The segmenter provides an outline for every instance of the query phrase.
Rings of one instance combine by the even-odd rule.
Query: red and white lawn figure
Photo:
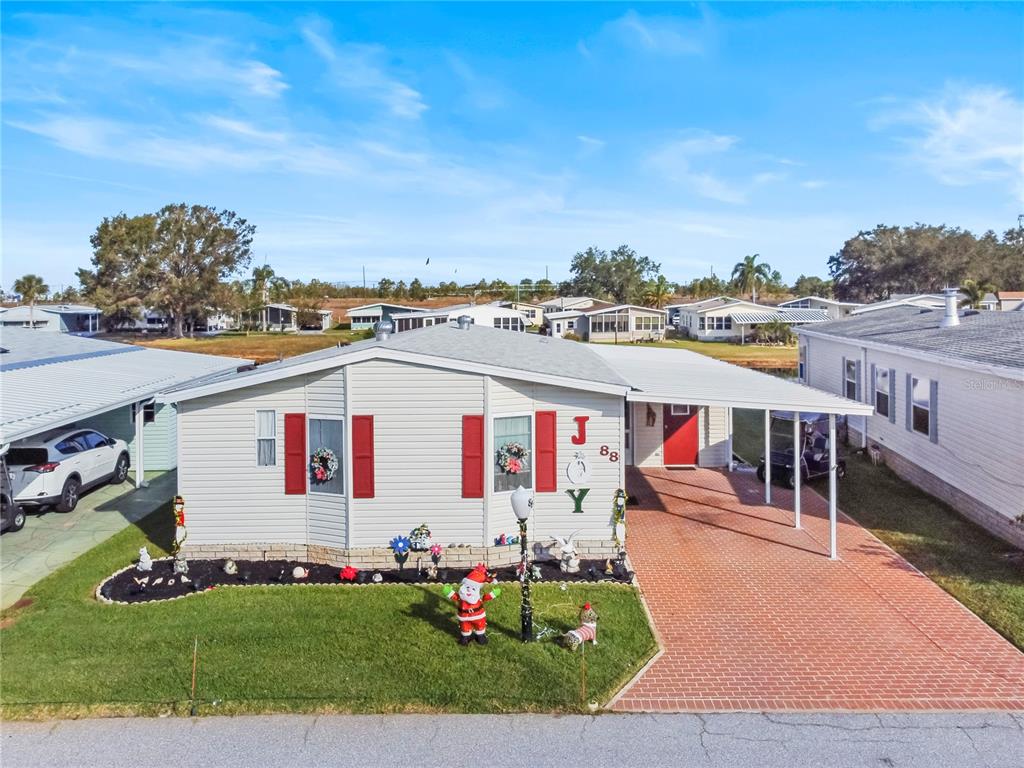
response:
[[[562,638],[563,645],[573,651],[588,641],[593,645],[597,645],[596,633],[598,615],[589,602],[584,604],[580,614],[581,625],[577,628],[569,631]]]
[[[482,594],[482,587],[492,579],[483,564],[479,564],[463,579],[457,592],[451,585],[445,587],[445,596],[457,604],[457,615],[460,626],[459,644],[465,645],[469,643],[471,636],[480,644],[486,644],[486,612],[483,604],[499,596],[502,590],[496,586],[487,594]]]

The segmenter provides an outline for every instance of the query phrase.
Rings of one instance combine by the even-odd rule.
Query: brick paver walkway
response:
[[[827,559],[827,507],[820,495],[804,492],[804,530],[792,528],[792,493],[774,488],[776,508],[762,504],[763,487],[752,474],[697,470],[631,470],[629,489],[641,502],[628,513],[628,548],[665,652],[619,697],[613,708],[622,711],[1024,709],[1024,655],[862,527],[840,514],[838,537],[841,561]]]

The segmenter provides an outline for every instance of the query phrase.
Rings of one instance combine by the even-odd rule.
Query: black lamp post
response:
[[[533,630],[531,593],[530,589],[532,577],[528,554],[527,539],[527,521],[533,506],[534,500],[532,494],[520,485],[511,495],[511,503],[515,514],[519,522],[520,544],[521,549],[520,578],[522,595],[521,614],[521,641],[528,642],[534,640]]]

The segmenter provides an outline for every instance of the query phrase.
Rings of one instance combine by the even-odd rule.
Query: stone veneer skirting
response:
[[[876,446],[881,450],[885,464],[903,479],[947,504],[963,516],[980,526],[992,534],[1024,550],[1024,525],[1018,524],[979,500],[924,469],[882,444],[872,441],[869,436],[868,448]],[[861,445],[861,433],[850,427],[850,444]]]
[[[211,544],[193,544],[186,541],[183,550],[187,558],[228,558],[248,560],[292,560],[326,564],[340,567],[348,565],[363,569],[388,569],[397,567],[393,552],[387,547],[345,549],[314,544],[262,543]],[[503,567],[519,562],[520,556],[519,544],[501,546],[482,546],[460,545],[445,546],[441,563],[446,568],[469,568],[481,562],[490,567]],[[576,550],[580,560],[616,558],[620,550],[612,540],[576,541]],[[411,552],[404,567],[416,567],[418,558],[424,568],[431,565],[430,552]],[[542,543],[542,553],[531,552],[534,559],[552,559],[557,557],[557,546],[552,543]]]

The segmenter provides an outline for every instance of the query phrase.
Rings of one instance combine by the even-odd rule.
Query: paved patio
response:
[[[850,518],[839,515],[839,562],[827,559],[827,504],[816,493],[804,491],[803,530],[793,529],[792,492],[774,488],[775,508],[763,505],[763,487],[752,474],[700,470],[630,469],[629,490],[641,503],[628,511],[629,551],[665,651],[612,704],[619,711],[942,710],[1024,710],[1024,655],[921,573]]]
[[[20,532],[9,532],[0,537],[0,608],[6,608],[15,603],[29,587],[47,575],[156,509],[174,495],[176,487],[176,472],[146,472],[148,487],[135,491],[133,473],[125,484],[101,486],[84,495],[73,513],[61,513],[51,510],[41,513],[30,512],[25,526]]]

